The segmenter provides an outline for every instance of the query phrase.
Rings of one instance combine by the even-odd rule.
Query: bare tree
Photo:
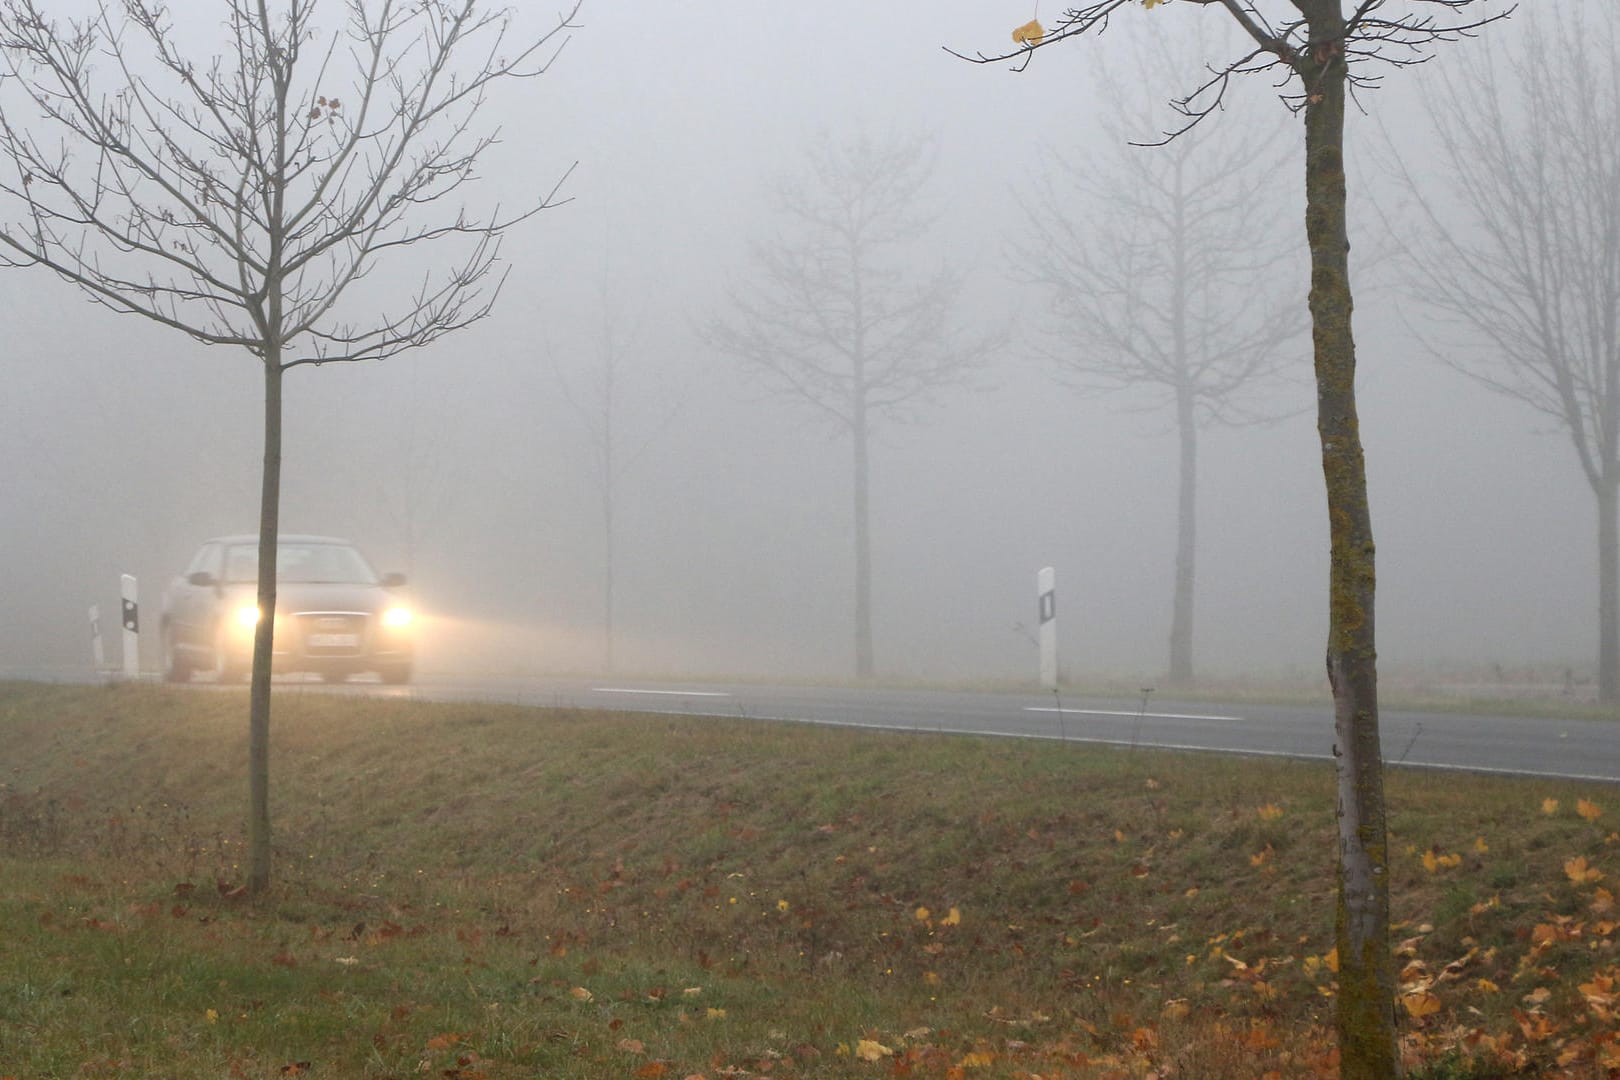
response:
[[[657,424],[628,441],[625,426],[626,397],[623,378],[641,346],[640,321],[627,318],[621,299],[612,291],[604,274],[601,290],[601,328],[589,376],[572,382],[558,366],[557,373],[565,397],[582,421],[590,447],[598,500],[602,558],[603,659],[605,672],[614,672],[617,661],[615,618],[616,607],[619,491],[623,477],[641,461],[681,407],[680,392],[662,392],[663,412]]]
[[[448,200],[472,180],[498,129],[478,124],[488,89],[503,78],[539,75],[565,41],[578,5],[530,38],[513,37],[513,12],[472,0],[348,0],[335,27],[317,24],[318,0],[229,0],[221,5],[226,51],[200,61],[187,57],[168,8],[154,0],[105,0],[83,21],[57,23],[39,0],[0,0],[0,157],[12,168],[1,180],[0,255],[5,265],[46,267],[111,311],[141,316],[208,344],[242,347],[262,366],[264,385],[264,439],[257,594],[260,612],[275,611],[283,376],[295,367],[385,359],[429,344],[488,315],[502,281],[498,257],[503,232],[551,203],[556,189],[512,213],[474,217]],[[270,688],[274,619],[265,614],[256,625],[250,698],[250,889],[268,887],[271,863],[268,795]],[[398,290],[365,281],[375,269],[393,263],[415,275],[417,284]]]
[[[894,137],[881,141],[863,135],[843,144],[822,137],[809,152],[810,181],[780,187],[776,205],[789,226],[783,235],[753,247],[749,289],[732,289],[733,315],[713,318],[701,332],[711,346],[744,362],[776,389],[804,402],[851,437],[853,453],[853,512],[855,559],[855,673],[861,679],[873,675],[869,493],[870,447],[876,419],[918,405],[939,389],[958,381],[989,352],[989,341],[967,337],[951,317],[963,278],[948,266],[920,281],[908,280],[899,259],[932,222],[918,207],[934,167],[933,144],[927,136]]]
[[[1172,684],[1192,681],[1197,541],[1198,435],[1210,424],[1241,425],[1268,419],[1245,402],[1255,388],[1294,356],[1305,313],[1292,289],[1278,288],[1298,247],[1271,225],[1281,210],[1279,129],[1195,129],[1159,148],[1130,145],[1128,136],[1151,130],[1151,111],[1121,89],[1164,81],[1193,62],[1185,46],[1178,66],[1163,41],[1151,52],[1139,50],[1134,77],[1098,79],[1109,110],[1102,123],[1111,152],[1082,161],[1055,154],[1024,203],[1028,232],[1014,247],[1015,272],[1048,291],[1055,319],[1048,327],[1048,356],[1086,390],[1134,391],[1173,411],[1178,442],[1177,529],[1168,676]]]
[[[1418,198],[1422,225],[1396,228],[1415,272],[1411,294],[1451,322],[1484,338],[1485,348],[1452,343],[1436,351],[1447,364],[1552,419],[1567,434],[1596,505],[1598,564],[1598,692],[1602,703],[1620,703],[1620,324],[1620,71],[1620,9],[1607,3],[1587,11],[1578,6],[1530,16],[1522,42],[1501,50],[1489,47],[1442,81],[1443,90],[1429,98],[1429,114],[1448,193],[1444,201]],[[1408,190],[1423,191],[1407,172]]]
[[[444,417],[458,415],[455,401],[446,401],[443,392],[425,391],[419,384],[419,357],[412,357],[403,405],[394,405],[396,427],[393,439],[374,460],[375,478],[369,500],[377,517],[387,522],[402,559],[401,566],[408,579],[416,578],[419,556],[443,523],[452,516],[451,509],[464,484],[460,459],[445,455]],[[357,476],[356,487],[367,486]]]
[[[1334,699],[1338,798],[1338,897],[1335,922],[1339,977],[1337,1028],[1344,1080],[1382,1080],[1398,1076],[1394,969],[1389,943],[1389,865],[1378,711],[1374,622],[1375,558],[1355,390],[1356,350],[1352,331],[1344,131],[1346,97],[1377,82],[1380,63],[1397,67],[1423,61],[1433,46],[1468,33],[1506,12],[1468,21],[1466,10],[1486,0],[1341,0],[1091,0],[1064,10],[1050,30],[1033,21],[1014,31],[1015,51],[972,59],[1025,66],[1044,47],[1107,29],[1112,21],[1154,7],[1217,6],[1233,19],[1246,37],[1235,56],[1207,67],[1199,83],[1178,102],[1186,122],[1168,140],[1214,115],[1234,78],[1264,71],[1281,75],[1286,105],[1304,117],[1305,240],[1311,255],[1310,310],[1314,345],[1319,435],[1330,532],[1329,628],[1325,664]]]

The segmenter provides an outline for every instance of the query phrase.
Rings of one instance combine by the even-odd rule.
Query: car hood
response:
[[[347,584],[295,583],[282,582],[277,585],[277,612],[286,615],[304,612],[361,612],[375,614],[404,600],[397,594],[378,585]],[[240,590],[245,602],[251,602],[255,587],[249,585],[234,586]]]

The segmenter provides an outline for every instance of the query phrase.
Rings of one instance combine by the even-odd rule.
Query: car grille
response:
[[[302,654],[309,657],[353,657],[365,654],[369,618],[365,613],[343,612],[311,612],[297,614],[296,621]]]

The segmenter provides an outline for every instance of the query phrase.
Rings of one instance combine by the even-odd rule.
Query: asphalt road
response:
[[[1325,707],[1217,704],[1151,695],[1148,700],[1060,697],[1050,694],[748,684],[665,683],[619,680],[477,678],[429,678],[409,688],[354,683],[343,691],[450,701],[483,701],[791,721],[865,728],[997,736],[1312,759],[1330,759],[1334,740],[1331,712]],[[1620,784],[1620,723],[1385,710],[1380,719],[1385,760],[1404,767],[1553,777]]]

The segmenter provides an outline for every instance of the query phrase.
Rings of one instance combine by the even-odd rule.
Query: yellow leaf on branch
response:
[[[1012,33],[1012,38],[1015,43],[1033,47],[1041,42],[1046,32],[1038,20],[1032,20],[1015,29]]]

